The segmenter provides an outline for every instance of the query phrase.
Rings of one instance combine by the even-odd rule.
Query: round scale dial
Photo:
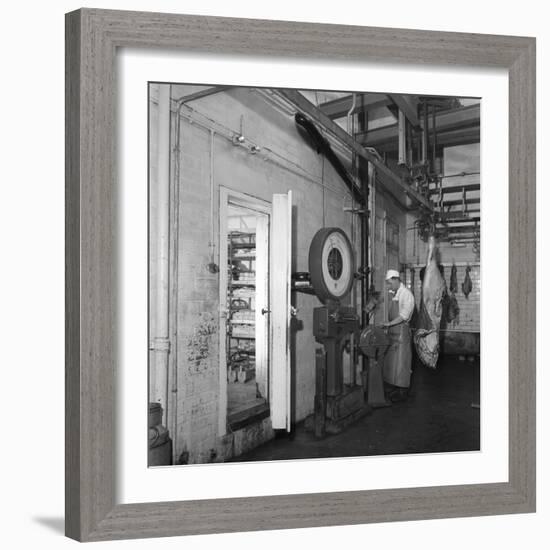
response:
[[[315,292],[322,301],[329,299],[340,301],[348,294],[353,285],[354,267],[354,257],[350,241],[344,232],[338,228],[325,228],[318,231],[314,237],[310,246],[309,257],[309,266],[311,281]]]

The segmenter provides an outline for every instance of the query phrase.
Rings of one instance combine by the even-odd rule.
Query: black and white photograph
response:
[[[148,91],[149,216],[148,220],[149,342],[148,465],[153,466],[480,451],[480,239],[481,235],[480,98],[355,91],[302,90],[227,86],[218,84],[149,82]]]
[[[544,279],[550,268],[550,199],[549,126],[550,44],[545,4],[531,0],[511,6],[468,0],[447,6],[436,0],[396,1],[391,3],[191,0],[182,1],[123,0],[46,2],[8,3],[3,11],[4,75],[2,228],[4,441],[2,456],[2,539],[7,549],[71,550],[78,543],[109,544],[108,548],[211,550],[339,549],[371,546],[412,550],[513,550],[544,547],[550,521],[550,412],[547,334],[550,330],[550,290]]]

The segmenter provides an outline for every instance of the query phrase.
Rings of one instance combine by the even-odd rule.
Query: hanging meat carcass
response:
[[[446,309],[446,321],[449,323],[453,323],[453,326],[457,326],[455,325],[458,324],[458,319],[460,312],[460,308],[457,300],[454,293],[448,295]]]
[[[462,284],[462,290],[467,300],[469,298],[468,297],[472,290],[472,282],[469,274],[471,270],[471,266],[467,266],[466,269],[466,273],[464,281]]]
[[[446,307],[446,319],[448,323],[452,322],[454,327],[458,323],[458,319],[460,310],[455,294],[458,290],[457,273],[457,268],[453,261],[451,269],[451,274],[450,279],[449,290]]]
[[[417,328],[414,337],[416,350],[422,362],[428,367],[435,368],[437,363],[439,352],[439,332],[442,313],[442,300],[447,288],[437,264],[436,257],[436,245],[434,236],[430,236],[428,243],[428,255],[422,283],[422,291]]]
[[[449,289],[451,293],[455,294],[458,290],[457,273],[457,269],[455,264],[453,263],[451,270],[450,283]]]

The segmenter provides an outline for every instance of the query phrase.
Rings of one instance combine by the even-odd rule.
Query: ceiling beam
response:
[[[473,106],[463,107],[450,111],[441,112],[436,114],[436,127],[438,144],[447,145],[453,141],[468,141],[470,142],[479,141],[480,110],[479,105],[471,105]],[[388,144],[392,145],[393,149],[397,149],[398,124],[393,124],[357,134],[356,138],[361,144],[378,148]],[[428,127],[431,131],[433,127],[432,118],[429,116]],[[464,130],[461,134],[458,130]],[[421,120],[421,128],[423,124]],[[444,134],[448,131],[448,135]]]
[[[450,206],[459,206],[463,204],[479,204],[480,202],[480,198],[469,198],[464,200],[460,199],[452,200],[443,200],[441,204],[442,204],[443,208]]]
[[[480,216],[469,216],[465,214],[472,213],[479,213],[479,209],[466,212],[464,215],[462,212],[455,212],[448,214],[450,213],[443,213],[439,215],[443,223],[448,223],[471,222],[480,222]]]
[[[442,179],[447,179],[461,177],[469,176],[480,175],[480,171],[470,172],[462,171],[464,172],[459,172],[452,174],[446,174],[442,176]]]
[[[449,234],[455,234],[470,233],[479,232],[480,230],[480,226],[478,225],[465,225],[463,226],[456,226],[448,227],[447,230]]]
[[[392,126],[369,131],[373,133],[370,137],[371,141],[364,142],[364,133],[357,139],[366,146],[375,147],[380,153],[389,153],[397,151],[397,126]],[[447,147],[457,145],[464,145],[480,142],[480,132],[479,125],[475,127],[455,130],[438,133],[437,142],[438,147]]]
[[[440,133],[438,130],[437,135],[437,145],[442,146],[467,145],[465,144],[480,143],[480,126],[474,126],[474,127],[451,130]]]
[[[461,210],[456,210],[449,213],[455,214],[454,218],[447,218],[447,223],[458,224],[462,225],[470,222],[477,223],[470,216],[465,220],[458,219],[464,216]],[[470,209],[465,213],[472,217],[472,214],[479,216],[480,210],[478,209]],[[444,212],[445,215],[450,212]]]
[[[345,117],[350,110],[353,104],[353,95],[343,97],[320,104],[319,107],[329,118],[334,119]],[[361,112],[371,110],[389,105],[391,102],[389,98],[383,94],[365,93],[358,95],[355,112]]]
[[[449,193],[453,193],[462,192],[464,189],[466,192],[480,190],[480,183],[467,183],[469,184],[447,186],[443,186],[442,190],[444,194]],[[439,194],[440,189],[436,187],[437,188],[430,189],[429,193],[432,195]]]
[[[413,97],[409,95],[395,94],[388,94],[388,96],[395,105],[402,111],[406,118],[412,125],[417,130],[421,128],[420,121],[417,114],[417,103]]]
[[[361,145],[349,134],[328,117],[324,112],[313,104],[306,98],[296,90],[286,89],[279,89],[276,91],[284,97],[294,105],[303,113],[307,115],[342,142],[358,155],[374,165],[378,175],[382,181],[386,180],[398,185],[408,196],[429,210],[433,212],[433,207],[429,200],[427,199],[407,184],[396,174],[378,157],[376,153],[365,148]]]

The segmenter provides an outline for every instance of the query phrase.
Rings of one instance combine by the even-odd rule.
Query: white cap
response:
[[[391,269],[387,271],[386,275],[385,280],[388,280],[395,277],[395,278],[399,278],[400,276],[399,272],[396,270]]]

